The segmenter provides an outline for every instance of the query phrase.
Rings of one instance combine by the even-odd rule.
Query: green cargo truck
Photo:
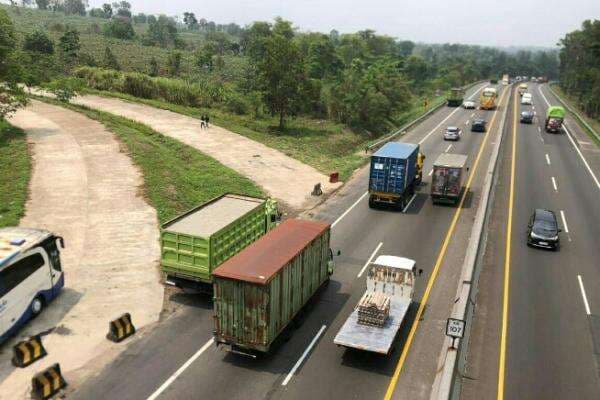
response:
[[[191,288],[202,291],[212,291],[212,273],[214,269],[255,241],[277,225],[278,216],[276,201],[234,194],[225,194],[207,202],[165,223],[161,230],[161,260],[162,270],[165,274],[167,284],[184,288]]]
[[[452,88],[449,92],[447,96],[447,105],[451,107],[457,107],[462,105],[465,93],[465,90],[461,88]]]
[[[217,346],[226,345],[234,352],[253,356],[257,353],[267,353],[274,341],[323,284],[328,281],[333,271],[333,254],[330,248],[330,225],[320,222],[292,219],[284,222],[223,264],[213,272],[214,284],[214,300],[215,342]]]

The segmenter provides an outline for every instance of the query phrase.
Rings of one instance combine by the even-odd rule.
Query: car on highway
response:
[[[524,105],[532,105],[532,94],[530,93],[524,93],[521,99],[521,104]]]
[[[468,100],[463,103],[463,108],[466,109],[475,109],[476,107],[476,103],[473,101]]]
[[[522,113],[521,111],[520,122],[523,123],[529,124],[533,123],[534,115],[535,114],[531,111],[523,111]]]
[[[474,132],[485,132],[486,130],[486,124],[487,124],[486,120],[485,120],[481,118],[477,118],[473,120],[471,127],[471,131]]]
[[[444,140],[452,140],[457,141],[459,140],[461,135],[462,135],[462,131],[460,128],[451,126],[447,127],[443,135]]]
[[[530,218],[527,233],[527,245],[537,247],[557,250],[559,247],[559,233],[562,231],[558,227],[557,217],[553,211],[545,209],[536,209]]]

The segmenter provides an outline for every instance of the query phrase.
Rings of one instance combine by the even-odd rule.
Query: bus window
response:
[[[37,253],[20,260],[11,265],[0,272],[0,281],[4,282],[0,289],[0,297],[1,297],[8,293],[24,281],[35,272],[44,266],[44,260],[41,254]]]

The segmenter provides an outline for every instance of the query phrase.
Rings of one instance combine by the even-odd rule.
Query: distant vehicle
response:
[[[521,98],[521,104],[524,105],[532,105],[532,94],[530,93],[524,93]]]
[[[420,153],[420,148],[418,144],[414,144],[395,142],[389,142],[371,156],[371,161],[369,177],[369,207],[374,208],[379,205],[391,205],[402,211],[406,207],[412,198],[416,187],[421,183],[423,166],[425,156]]]
[[[464,97],[465,93],[465,90],[461,88],[452,88],[448,94],[447,101],[447,105],[451,107],[456,107],[460,106],[463,102]]]
[[[538,77],[537,79],[538,83],[543,83],[547,82],[547,78],[545,77]]]
[[[466,109],[475,109],[476,107],[476,103],[474,101],[468,100],[463,103],[463,108]]]
[[[538,81],[536,77],[532,77],[531,82],[535,83],[539,82]]]
[[[468,170],[466,166],[467,159],[467,155],[458,154],[442,153],[436,160],[433,165],[432,179],[431,184],[431,197],[433,203],[446,203],[457,204],[460,200],[460,196],[462,189],[464,178]]]
[[[278,221],[277,203],[273,200],[234,194],[225,194],[208,201],[193,209],[163,224],[160,237],[162,270],[166,277],[166,284],[208,293],[212,292],[212,273],[214,269],[276,226]]]
[[[334,343],[339,346],[386,355],[391,352],[397,334],[413,300],[416,277],[421,274],[422,270],[417,271],[415,261],[407,258],[386,255],[382,255],[369,265],[367,271],[367,285],[366,292],[334,338]],[[364,315],[364,305],[370,305],[368,314]]]
[[[521,83],[518,88],[519,95],[521,96],[525,93],[526,93],[528,89],[528,85],[524,83]]]
[[[560,244],[559,241],[559,234],[562,230],[558,228],[557,218],[553,211],[544,209],[536,209],[530,218],[527,233],[527,245],[532,246],[558,250]]]
[[[471,127],[471,131],[474,132],[485,132],[486,130],[486,120],[481,118],[477,118],[473,120]]]
[[[498,79],[490,79],[490,84],[498,84]]]
[[[551,133],[558,133],[562,131],[562,127],[566,112],[564,108],[560,106],[552,106],[548,108],[545,123],[545,128],[546,132]]]
[[[333,272],[333,253],[330,248],[330,225],[322,222],[296,219],[288,219],[215,269],[213,273],[214,285],[214,336],[216,345],[227,345],[232,352],[253,356],[269,351],[273,343],[320,288],[328,282]]]
[[[29,320],[36,317],[59,293],[64,285],[64,275],[62,270],[59,247],[64,249],[64,241],[61,237],[44,230],[12,227],[0,229],[0,344],[12,335]]]
[[[522,113],[521,111],[520,122],[522,123],[529,124],[533,123],[534,115],[535,114],[531,111],[523,111]]]
[[[457,141],[459,140],[461,135],[462,135],[462,130],[460,129],[461,128],[449,126],[451,127],[447,127],[443,135],[444,140],[452,140]]]
[[[502,80],[502,84],[504,85],[508,85],[509,83],[509,76],[508,74],[504,74]]]
[[[483,90],[480,96],[480,109],[491,110],[496,109],[497,90],[494,88],[488,87]]]

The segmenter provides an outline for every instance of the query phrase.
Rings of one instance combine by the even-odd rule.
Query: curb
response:
[[[500,147],[504,139],[505,125],[511,99],[509,98],[500,126],[500,135],[494,146],[487,171],[484,180],[482,196],[474,221],[470,236],[456,296],[456,300],[452,309],[450,317],[459,319],[466,320],[465,335],[462,339],[457,339],[458,345],[457,350],[452,348],[452,339],[446,336],[438,361],[435,378],[429,400],[445,400],[459,397],[460,383],[456,384],[463,374],[459,367],[462,359],[466,360],[468,345],[477,289],[478,279],[472,279],[476,273],[476,266],[482,247],[484,232],[484,225],[488,218],[488,211],[492,198],[492,188],[498,163]],[[508,86],[512,93],[512,85]]]

